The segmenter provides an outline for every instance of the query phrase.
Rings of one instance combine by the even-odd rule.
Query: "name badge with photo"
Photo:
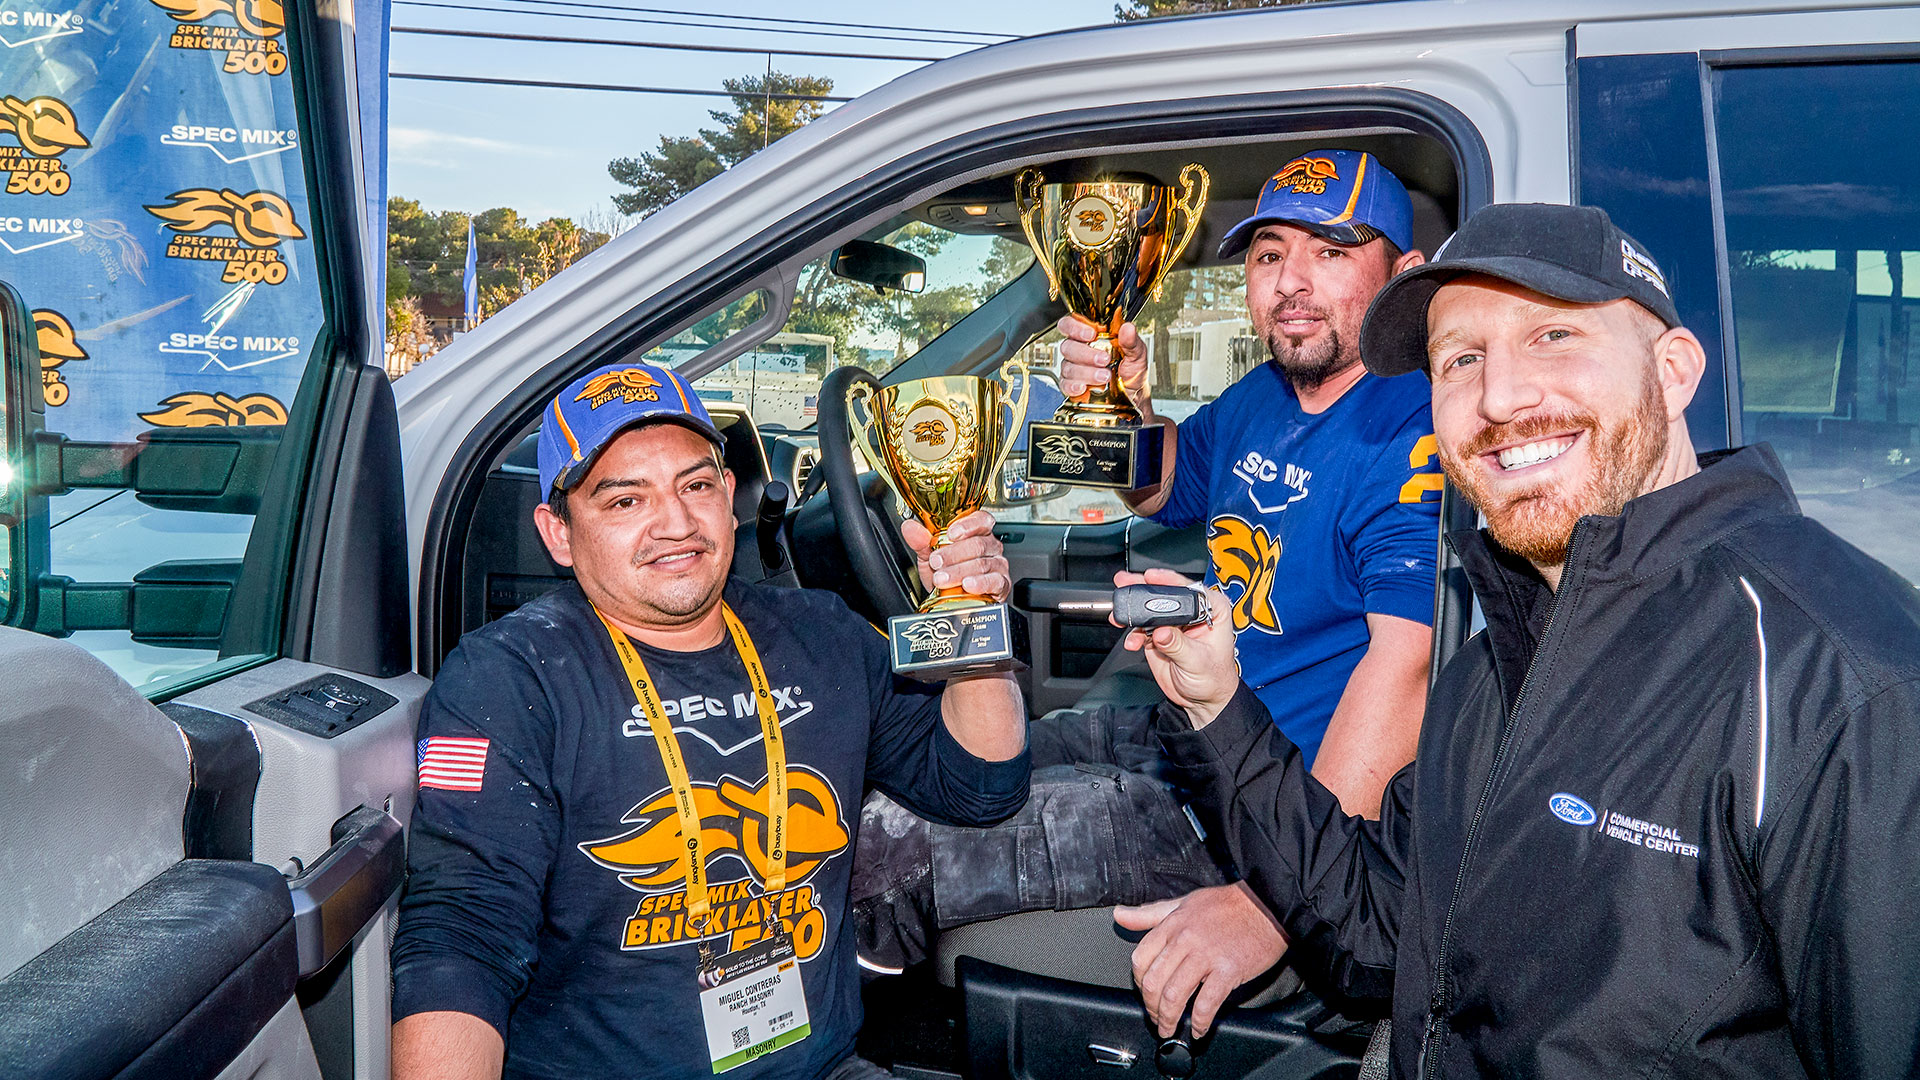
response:
[[[702,1013],[714,1074],[723,1073],[798,1042],[811,1032],[799,967],[790,935],[781,933],[745,948],[716,957],[701,967],[698,976]]]

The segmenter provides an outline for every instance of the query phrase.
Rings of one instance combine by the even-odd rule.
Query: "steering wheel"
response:
[[[886,483],[877,471],[869,474],[864,491],[854,464],[850,419],[850,394],[855,385],[863,382],[878,390],[881,384],[868,372],[856,366],[837,368],[824,379],[819,393],[817,435],[820,457],[816,467],[824,476],[826,491],[838,533],[852,569],[874,611],[883,617],[912,613],[916,608],[914,597],[919,591],[914,558],[900,534],[898,524],[886,508]]]

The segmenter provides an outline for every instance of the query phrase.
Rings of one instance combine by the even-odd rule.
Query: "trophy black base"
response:
[[[1047,421],[1028,425],[1028,480],[1064,483],[1068,485],[1131,490],[1160,482],[1165,428],[1159,422],[1142,427],[1095,427]]]
[[[1028,651],[1026,619],[1004,603],[980,605],[941,612],[927,612],[891,617],[887,623],[895,673],[926,681],[943,681],[959,675],[1025,670]]]

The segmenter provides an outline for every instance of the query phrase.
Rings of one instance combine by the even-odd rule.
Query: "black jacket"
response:
[[[1758,446],[1723,456],[1699,475],[1633,501],[1619,517],[1581,519],[1555,596],[1529,567],[1474,531],[1452,535],[1489,623],[1442,672],[1432,693],[1416,761],[1391,782],[1377,823],[1344,816],[1245,687],[1215,722],[1197,733],[1169,706],[1157,722],[1171,757],[1194,771],[1248,881],[1282,919],[1302,970],[1353,1011],[1392,1012],[1394,1075],[1554,1077],[1897,1077],[1920,1071],[1920,611],[1913,586],[1803,515],[1771,450]]]

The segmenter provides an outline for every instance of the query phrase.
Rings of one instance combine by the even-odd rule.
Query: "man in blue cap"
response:
[[[685,380],[668,369],[633,362],[596,370],[566,386],[544,412],[538,459],[545,499],[534,520],[548,553],[576,579],[461,639],[423,703],[407,889],[394,948],[393,1070],[396,1078],[737,1075],[855,1080],[885,1075],[853,1054],[861,1007],[848,896],[854,816],[865,788],[877,788],[939,821],[984,825],[1016,811],[1027,796],[1026,712],[1012,676],[980,674],[933,687],[894,677],[885,638],[830,592],[751,585],[729,576],[735,526],[723,438]],[[976,512],[950,527],[935,570],[925,529],[903,527],[926,582],[1005,599],[1009,570],[988,515]]]
[[[1350,812],[1377,817],[1385,784],[1414,754],[1427,688],[1441,481],[1425,385],[1368,375],[1358,356],[1359,329],[1371,299],[1395,274],[1425,261],[1413,245],[1411,199],[1401,182],[1370,153],[1328,148],[1286,162],[1263,186],[1253,213],[1226,234],[1218,255],[1245,258],[1248,314],[1273,356],[1177,427],[1153,412],[1144,344],[1131,323],[1119,330],[1121,382],[1146,421],[1168,424],[1162,481],[1126,497],[1138,511],[1174,528],[1207,523],[1211,582],[1230,596],[1241,669],[1283,731]],[[1286,948],[1278,926],[1243,883],[1223,883],[1159,774],[1164,767],[1147,727],[1153,709],[1142,706],[1055,713],[1032,726],[1034,793],[1020,815],[991,831],[919,827],[877,798],[868,806],[854,893],[865,958],[895,965],[918,958],[927,936],[920,911],[942,927],[1011,911],[1121,904],[1119,922],[1147,933],[1134,960],[1198,971],[1193,1027],[1202,1034],[1230,991],[1273,967]],[[1107,377],[1107,355],[1093,348],[1094,328],[1070,316],[1061,319],[1062,389],[1071,395]],[[1048,874],[1031,874],[1021,834],[1045,836]]]
[[[1171,528],[1207,524],[1210,575],[1231,597],[1242,672],[1318,775],[1351,812],[1376,816],[1386,782],[1411,756],[1425,695],[1442,477],[1434,448],[1429,402],[1422,386],[1369,376],[1359,357],[1359,329],[1372,298],[1395,274],[1426,261],[1413,247],[1411,199],[1401,182],[1370,153],[1328,148],[1287,161],[1264,185],[1253,212],[1224,235],[1217,255],[1244,258],[1248,317],[1272,356],[1178,425],[1154,413],[1144,343],[1131,323],[1120,329],[1120,382],[1147,422],[1168,427],[1160,482],[1124,495],[1135,511]],[[1071,394],[1105,380],[1107,356],[1090,345],[1094,328],[1070,316],[1061,320],[1062,389]]]

